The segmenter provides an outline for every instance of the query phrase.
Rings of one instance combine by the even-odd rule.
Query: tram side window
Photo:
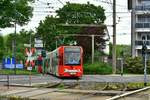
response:
[[[58,65],[58,58],[56,53],[53,54],[52,65],[53,67],[57,67]]]

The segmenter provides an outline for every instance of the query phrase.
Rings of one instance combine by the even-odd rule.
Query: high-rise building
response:
[[[141,50],[143,42],[143,40],[146,41],[147,47],[149,51],[150,49],[150,0],[128,0],[128,9],[131,10],[131,39],[132,53],[132,57],[139,56],[141,56],[142,51]]]

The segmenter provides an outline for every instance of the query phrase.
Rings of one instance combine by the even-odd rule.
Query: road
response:
[[[122,76],[118,75],[85,75],[80,79],[79,80],[75,79],[62,79],[55,77],[51,75],[32,75],[31,78],[27,75],[11,75],[9,76],[10,84],[18,84],[23,85],[27,84],[29,85],[31,81],[31,84],[47,83],[58,83],[62,82],[67,83],[84,82],[117,82],[121,83],[134,82],[143,82],[144,78],[144,76],[142,75],[126,75]],[[0,75],[0,84],[5,83],[4,81],[7,81],[7,76],[5,75]],[[147,76],[147,81],[150,82],[150,75]],[[1,82],[2,81],[4,82]]]

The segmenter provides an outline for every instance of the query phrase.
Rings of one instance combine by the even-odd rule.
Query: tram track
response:
[[[8,93],[4,92],[6,93],[0,94],[2,96],[13,97],[13,96],[17,97],[26,98],[33,99],[33,98],[37,100],[39,99],[39,97],[43,98],[44,100],[48,100],[50,99],[45,99],[45,95],[46,96],[50,98],[54,98],[53,99],[57,98],[57,96],[56,97],[52,95],[57,94],[55,95],[59,94],[57,95],[61,94],[64,96],[69,97],[67,98],[71,98],[75,95],[78,95],[78,98],[75,100],[83,100],[90,97],[90,98],[93,97],[98,94],[97,91],[95,91],[91,93],[91,91],[88,92],[87,89],[85,93],[85,91],[81,91],[79,90],[75,92],[69,92],[74,90],[67,91],[66,89],[66,92],[65,92],[60,89],[51,89],[47,88],[49,89],[45,88],[31,88],[33,89],[21,90],[19,89],[18,91],[14,90],[16,91],[12,90],[14,91],[8,91]]]
[[[38,88],[34,90],[22,91],[14,93],[14,95],[22,96],[22,95],[27,93],[27,97],[33,98],[37,98],[41,95],[44,97],[43,95],[50,95],[47,97],[51,97],[50,96],[58,93],[70,98],[70,95],[76,95],[80,96],[76,99],[74,100],[82,100],[91,98],[104,96],[108,97],[110,97],[106,99],[112,98],[114,97],[115,99],[109,99],[111,100],[116,100],[116,97],[116,96],[120,96],[117,100],[121,100],[120,98],[128,97],[130,95],[137,94],[135,93],[124,96],[125,94],[123,93],[128,93],[129,88],[127,87],[128,83],[133,81],[132,79],[136,79],[135,78],[134,76],[129,82],[129,78],[126,82],[127,77],[109,76],[111,77],[105,76],[92,75],[88,76],[83,76],[82,79],[63,79],[50,76],[33,76],[31,82],[33,82],[31,86],[28,83],[28,85],[30,88],[34,87]],[[12,80],[16,76],[11,76],[11,80],[12,79],[10,82],[12,82],[10,85],[13,83],[23,83],[19,85],[23,87],[24,87],[24,83],[19,81],[23,81],[24,79],[28,80],[28,77],[26,76],[17,76],[16,79]],[[113,86],[118,84],[121,86],[117,86],[121,89],[115,90],[113,91],[111,96],[111,92],[107,94],[104,92],[107,91],[107,93],[111,86]],[[148,95],[146,94],[142,94],[138,95],[134,95],[138,97],[143,96],[143,97]],[[43,82],[44,84],[38,86],[37,87],[35,83],[40,84],[37,82]],[[99,84],[101,84],[101,87],[98,88]],[[35,92],[35,94],[31,95],[32,92]],[[141,76],[137,79],[141,80]],[[109,80],[109,79],[111,78],[115,78],[111,80]],[[93,89],[93,90],[90,91],[91,88],[92,87]],[[2,81],[5,78],[1,78]],[[95,87],[97,90],[98,91],[94,90]],[[85,86],[87,86],[92,86],[91,87],[87,87]],[[99,99],[102,100],[107,100],[105,99]],[[13,92],[12,95],[13,97]],[[125,77],[125,81],[124,79]],[[47,100],[49,100],[48,98]],[[77,89],[79,90],[76,90]],[[115,91],[117,92],[114,92]],[[54,97],[55,99],[55,96]]]
[[[150,89],[150,85],[149,87],[147,87],[133,91],[121,94],[122,95],[117,95],[108,99],[105,100],[121,100],[121,99],[129,96],[135,94],[143,92]],[[125,100],[130,100],[128,99],[122,99]],[[150,98],[148,99],[146,100],[149,100]]]
[[[21,91],[21,89],[18,93],[17,91],[13,93],[13,90],[12,92],[8,92],[11,94],[6,94],[4,95],[11,96],[15,96],[29,98],[33,99],[31,98],[38,100],[38,96],[39,98],[40,96],[44,98],[46,96],[48,97],[46,98],[51,98],[55,99],[55,96],[52,95],[57,94],[61,94],[65,97],[71,98],[73,96],[70,95],[78,95],[78,97],[74,100],[84,100],[86,99],[91,100],[95,100],[92,98],[100,98],[100,100],[123,100],[120,98],[124,98],[129,96],[130,95],[131,95],[145,91],[150,89],[150,87],[145,87],[147,88],[144,88],[137,90],[129,92],[126,91],[125,93],[121,91],[102,91],[96,90],[98,91],[94,90],[78,90],[70,89],[70,90],[66,88],[62,89],[56,88],[34,88],[27,90]],[[134,95],[138,97],[137,98],[141,97],[141,95],[144,97],[145,96],[147,96],[147,94],[138,94],[140,95]],[[108,98],[106,99],[101,99],[101,97],[104,98]],[[122,99],[125,100],[131,100],[129,99]],[[148,99],[142,99],[145,100],[150,100]],[[48,99],[43,99],[46,100],[50,100]],[[57,95],[56,98],[58,98]],[[69,100],[69,99],[65,99],[68,100]],[[59,98],[58,100],[60,100]],[[62,100],[64,100],[63,98]],[[71,100],[73,99],[70,99]]]
[[[106,94],[108,94],[108,93],[105,92],[99,92],[99,91],[91,90],[90,92],[89,90],[76,90],[76,91],[74,89],[70,89],[70,88],[74,88],[79,83],[76,83],[75,85],[72,85],[68,87],[64,87],[63,89],[60,89],[59,87],[56,86],[58,86],[63,83],[63,80],[58,83],[53,85],[53,86],[46,86],[44,88],[42,87],[42,88],[32,88],[31,87],[30,88],[28,87],[27,90],[19,90],[19,91],[16,91],[14,90],[14,91],[8,91],[8,93],[3,93],[3,94],[0,94],[0,95],[2,95],[2,96],[10,96],[11,97],[11,96],[15,96],[15,97],[29,98],[30,99],[30,98],[34,98],[34,99],[36,98],[37,100],[39,96],[42,96],[43,98],[45,98],[46,95],[49,97],[52,95],[52,98],[54,98],[55,99],[55,97],[53,97],[53,94],[57,93],[56,94],[63,94],[63,97],[64,95],[69,98],[71,98],[71,95],[78,95],[78,97],[75,100],[84,100],[88,98],[94,98],[96,95],[98,99],[98,97],[104,96],[105,97]],[[111,95],[109,94],[109,96],[115,95],[118,94],[118,92],[115,93],[113,93]],[[49,100],[49,99],[44,99],[44,100]],[[66,96],[65,94],[67,94]],[[50,96],[48,96],[49,94]],[[54,87],[54,88],[51,88]],[[45,95],[45,96],[42,95]],[[102,94],[100,95],[100,94]],[[91,99],[91,100],[93,100]],[[106,100],[104,99],[104,100]],[[57,88],[56,87],[57,87]],[[70,90],[69,90],[70,89]],[[108,91],[107,91],[108,92]],[[69,100],[69,99],[68,99]]]

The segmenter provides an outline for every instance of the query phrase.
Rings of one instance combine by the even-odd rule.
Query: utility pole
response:
[[[14,72],[15,70],[14,74],[16,75],[16,12],[17,14],[16,9],[16,0],[15,1],[15,7],[14,5],[15,9],[14,7],[15,11],[15,20],[14,25],[15,29],[14,34],[14,60],[15,58],[14,67]]]
[[[31,42],[32,42],[31,37],[32,32],[31,34],[30,32],[30,47],[29,51],[31,52],[32,47]],[[31,87],[31,68],[30,71],[29,80],[29,84]],[[31,62],[30,61],[30,66],[28,66],[32,68]]]
[[[144,72],[144,86],[147,86],[147,46],[145,38],[143,41],[142,48],[142,54],[143,58]]]
[[[91,35],[92,39],[92,65],[94,62],[94,35]]]
[[[113,42],[112,55],[112,60],[113,68],[112,71],[114,75],[116,72],[116,0],[113,0]]]

